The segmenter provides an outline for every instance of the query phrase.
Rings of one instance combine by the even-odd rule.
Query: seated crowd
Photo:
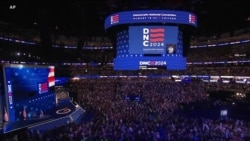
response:
[[[198,115],[194,117],[186,116],[183,111],[183,105],[190,104],[194,102],[201,103],[201,106],[212,101],[208,98],[207,88],[209,87],[204,83],[197,82],[187,83],[177,83],[167,79],[153,78],[155,79],[141,78],[102,78],[100,79],[82,79],[71,82],[70,90],[77,93],[76,97],[78,103],[92,113],[93,115],[90,119],[86,120],[79,124],[73,123],[44,132],[39,131],[31,133],[26,131],[20,139],[33,140],[64,140],[79,141],[83,140],[90,141],[98,140],[121,141],[192,141],[244,141],[250,138],[250,122],[246,120],[230,118],[222,119],[218,118],[212,119]]]

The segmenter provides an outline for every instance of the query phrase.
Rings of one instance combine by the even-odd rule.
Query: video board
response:
[[[3,69],[5,88],[5,96],[9,120],[10,121],[22,120],[23,112],[27,113],[27,117],[31,118],[36,116],[41,110],[45,111],[54,106],[51,105],[55,102],[55,96],[54,91],[55,81],[54,66],[33,66],[17,64],[12,64],[8,65],[3,65]]]
[[[176,26],[129,26],[129,54],[160,54],[175,53],[175,49],[178,42],[178,27]]]
[[[112,35],[113,39],[115,43],[116,55],[114,59],[114,70],[134,70],[151,68],[155,69],[160,68],[164,68],[170,70],[182,70],[186,69],[186,58],[184,54],[186,53],[188,46],[189,35],[188,34],[190,29],[197,27],[197,17],[194,13],[186,11],[164,10],[136,10],[132,11],[125,11],[114,13],[106,17],[104,27],[107,32]]]
[[[195,14],[191,12],[185,11],[165,10],[137,10],[133,11],[125,11],[114,13],[108,16],[105,20],[105,26],[104,24],[105,30],[113,26],[129,24],[134,23],[132,24],[141,23],[145,23],[149,24],[156,23],[161,23],[159,24],[165,23],[170,24],[168,23],[176,24],[181,25],[179,24],[187,25],[195,27],[197,27],[197,18]]]
[[[183,39],[182,31],[178,30],[178,26],[129,26],[128,28],[117,32],[116,37],[116,58],[114,58],[114,70],[134,70],[152,68],[162,68],[172,70],[182,70],[186,68],[186,59],[183,55],[183,44],[182,37]],[[143,33],[149,33],[145,35]]]

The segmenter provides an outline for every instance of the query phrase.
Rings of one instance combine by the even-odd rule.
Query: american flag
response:
[[[111,16],[111,24],[118,23],[119,21],[119,14],[114,14],[116,15]]]
[[[149,32],[150,34],[150,36],[149,41],[152,42],[164,42],[165,30],[164,28],[151,28]]]
[[[196,22],[196,16],[191,14],[189,14],[189,23],[191,23],[195,24]]]
[[[38,84],[39,90],[39,94],[40,94],[48,92],[48,85],[45,81],[44,83],[40,83]]]
[[[49,69],[48,79],[49,87],[54,86],[55,86],[55,79],[54,66],[50,66]]]

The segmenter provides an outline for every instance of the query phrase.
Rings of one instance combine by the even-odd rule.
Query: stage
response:
[[[58,102],[58,104],[55,108],[50,111],[46,112],[41,115],[36,116],[38,117],[29,118],[13,122],[5,122],[2,127],[1,134],[3,134],[15,131],[26,128],[32,130],[48,130],[48,129],[62,125],[64,125],[74,121],[81,117],[78,116],[83,116],[84,112],[84,110],[78,105],[73,103],[69,100],[63,100],[65,101]]]

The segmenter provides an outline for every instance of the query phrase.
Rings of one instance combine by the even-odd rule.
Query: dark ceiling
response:
[[[49,1],[43,0],[0,0],[0,22],[8,23],[6,25],[17,26],[23,28],[31,28],[40,31],[45,29],[49,32],[58,32],[61,34],[72,36],[80,36],[104,34],[104,26],[103,26],[105,17],[111,13],[124,10],[153,9],[188,10],[198,15],[198,22],[197,35],[200,36],[217,34],[244,28],[249,27],[249,20],[247,20],[250,16],[249,5],[239,0],[53,0]]]

